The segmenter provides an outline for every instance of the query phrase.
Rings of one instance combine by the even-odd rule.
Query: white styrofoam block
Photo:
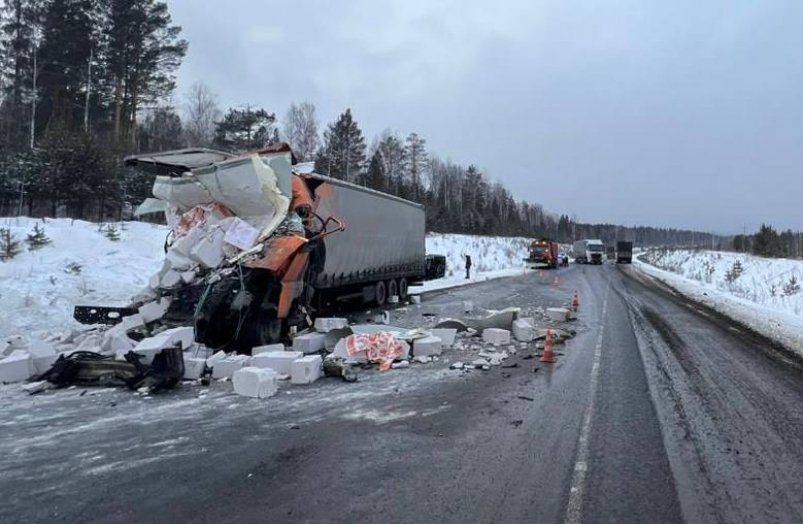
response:
[[[208,358],[207,359],[207,364],[211,367],[213,367],[215,363],[216,363],[223,360],[227,357],[226,353],[222,351],[218,351],[212,355]]]
[[[343,358],[349,361],[362,363],[363,362],[367,362],[367,356],[365,352],[361,352],[353,355],[348,354],[346,338],[344,338],[339,340],[335,346],[333,351],[331,355],[335,357]]]
[[[278,373],[284,375],[290,375],[293,361],[302,357],[304,353],[293,351],[274,351],[261,353],[251,357],[249,362],[249,366],[263,368],[268,368],[272,369]]]
[[[170,300],[163,297],[162,299],[144,304],[138,310],[144,323],[146,324],[162,318],[166,312],[170,304]]]
[[[217,379],[224,378],[231,378],[236,371],[244,367],[247,363],[249,357],[242,355],[233,355],[214,363],[213,368],[213,378]]]
[[[305,354],[315,353],[324,349],[326,335],[323,333],[308,333],[296,336],[293,340],[293,351],[299,351]]]
[[[483,338],[484,342],[489,343],[495,345],[502,345],[510,343],[510,331],[504,329],[494,328],[489,328],[484,330],[483,331]]]
[[[32,357],[33,370],[35,374],[41,374],[49,370],[52,366],[58,359],[59,355],[57,353],[52,355],[42,356],[36,357]]]
[[[314,327],[317,332],[326,333],[332,330],[336,329],[340,329],[348,327],[348,323],[347,319],[343,318],[316,318],[314,323]]]
[[[108,354],[115,354],[119,352],[125,353],[133,349],[136,345],[135,341],[132,340],[123,333],[110,330],[105,333],[100,346],[101,353]]]
[[[32,360],[30,354],[23,350],[14,350],[7,356],[0,360],[0,383],[9,383],[23,381],[29,379],[34,373]]]
[[[261,353],[279,351],[285,351],[286,349],[284,345],[280,343],[276,344],[273,344],[261,346],[253,347],[251,351],[252,355],[256,355]]]
[[[421,297],[418,295],[411,295],[410,298],[411,303],[416,304],[420,304],[421,302]]]
[[[546,309],[546,314],[549,319],[555,321],[567,321],[570,311],[565,308],[551,307]]]
[[[515,339],[521,342],[531,342],[535,337],[536,333],[532,323],[525,319],[518,319],[513,322],[512,328],[512,332]]]
[[[291,369],[291,382],[294,384],[309,384],[315,381],[321,376],[322,364],[322,359],[320,355],[310,355],[298,359],[292,362]]]
[[[173,247],[167,251],[166,259],[170,264],[173,269],[180,271],[184,271],[189,269],[193,265],[193,261],[188,256],[177,249],[175,249],[175,243]]]
[[[410,352],[410,346],[407,342],[403,340],[399,340],[400,343],[402,347],[402,351],[401,353],[397,358],[397,360],[403,360],[408,359]]]
[[[34,341],[25,348],[23,349],[33,358],[49,356],[55,356],[57,352],[56,351],[55,347],[52,343],[39,340]]]
[[[234,392],[239,395],[255,398],[266,398],[275,395],[278,390],[278,375],[274,370],[252,367],[244,367],[233,372],[232,379]]]
[[[197,380],[202,376],[206,363],[206,359],[195,357],[184,357],[184,368],[185,370],[183,378],[187,380]]]
[[[191,259],[208,268],[215,268],[223,261],[225,254],[223,250],[224,238],[225,234],[221,229],[215,228],[202,237],[190,250],[190,255]]]
[[[119,334],[126,335],[130,330],[143,327],[145,323],[143,317],[138,313],[128,316],[122,318],[122,321],[108,329],[104,334],[104,336],[119,335]]]
[[[415,339],[413,342],[413,353],[416,357],[423,356],[427,356],[440,355],[442,348],[442,341],[439,337],[432,335],[426,337]]]
[[[170,269],[162,276],[159,282],[159,287],[167,289],[175,286],[181,282],[181,274],[177,271],[173,269]]]
[[[84,338],[78,345],[75,349],[82,351],[92,351],[96,352],[99,351],[102,341],[102,336],[96,333],[92,333]]]
[[[246,251],[253,247],[259,235],[259,230],[255,228],[251,225],[238,217],[234,217],[233,221],[229,226],[224,236],[224,241],[241,250]]]
[[[397,304],[400,302],[399,297],[398,295],[393,295],[388,297],[388,303],[393,304]]]
[[[436,328],[429,330],[431,334],[438,337],[442,340],[442,347],[447,348],[452,347],[456,336],[457,330],[452,328]]]
[[[181,326],[166,330],[160,333],[159,336],[168,336],[170,347],[177,344],[180,345],[183,350],[189,349],[193,344],[195,339],[194,328],[190,326]]]
[[[17,334],[10,336],[5,340],[6,344],[3,350],[2,354],[9,354],[13,351],[18,349],[22,349],[26,348],[28,344],[26,338],[22,335]]]

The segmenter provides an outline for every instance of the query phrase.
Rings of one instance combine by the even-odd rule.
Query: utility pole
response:
[[[90,55],[88,63],[87,72],[87,78],[86,97],[84,115],[84,124],[85,132],[89,132],[89,112],[91,92],[91,77],[92,71],[93,49],[90,49]]]

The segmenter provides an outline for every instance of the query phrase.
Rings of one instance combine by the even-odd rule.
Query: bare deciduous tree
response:
[[[218,97],[206,84],[198,82],[192,85],[185,97],[185,117],[184,124],[187,141],[189,146],[209,146],[213,141],[215,136],[216,122],[221,119],[222,113],[218,104]]]
[[[318,132],[318,124],[315,113],[315,106],[309,102],[304,102],[298,105],[291,104],[284,121],[283,130],[284,138],[290,145],[299,161],[313,161],[320,144],[320,138]]]

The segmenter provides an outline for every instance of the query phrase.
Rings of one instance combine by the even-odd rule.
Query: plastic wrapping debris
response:
[[[394,360],[400,357],[404,352],[404,348],[401,341],[397,340],[392,332],[379,332],[374,334],[357,334],[349,336],[345,339],[347,352],[351,356],[362,354],[366,356],[368,361],[378,363],[380,371],[389,369]]]

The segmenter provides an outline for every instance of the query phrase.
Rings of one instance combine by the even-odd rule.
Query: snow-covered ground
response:
[[[97,224],[77,220],[13,218],[0,218],[0,227],[8,227],[21,243],[22,252],[13,259],[0,263],[0,340],[16,333],[32,338],[58,333],[77,325],[72,318],[73,306],[98,304],[114,306],[125,306],[131,297],[146,285],[150,276],[159,270],[164,256],[163,247],[168,227],[137,222],[115,224],[121,236],[119,242],[108,239]],[[526,257],[527,240],[522,238],[503,238],[462,235],[430,234],[426,241],[427,253],[444,254],[447,258],[447,273],[445,278],[430,282],[420,288],[411,288],[412,292],[430,291],[483,280],[519,274],[523,271],[522,259]],[[24,240],[38,222],[53,243],[34,251],[28,251]],[[469,254],[473,260],[472,280],[464,280],[464,254]]]
[[[445,255],[447,260],[447,270],[444,278],[427,282],[420,286],[410,288],[411,293],[417,293],[450,288],[490,279],[518,275],[525,271],[524,259],[527,255],[530,240],[522,237],[489,237],[453,234],[430,233],[426,239],[426,253]],[[466,254],[472,258],[471,279],[465,279],[465,258]]]
[[[683,250],[652,250],[633,260],[636,268],[665,282],[679,291],[721,312],[782,344],[803,357],[803,348],[803,261],[765,258],[745,254],[707,251]]]

